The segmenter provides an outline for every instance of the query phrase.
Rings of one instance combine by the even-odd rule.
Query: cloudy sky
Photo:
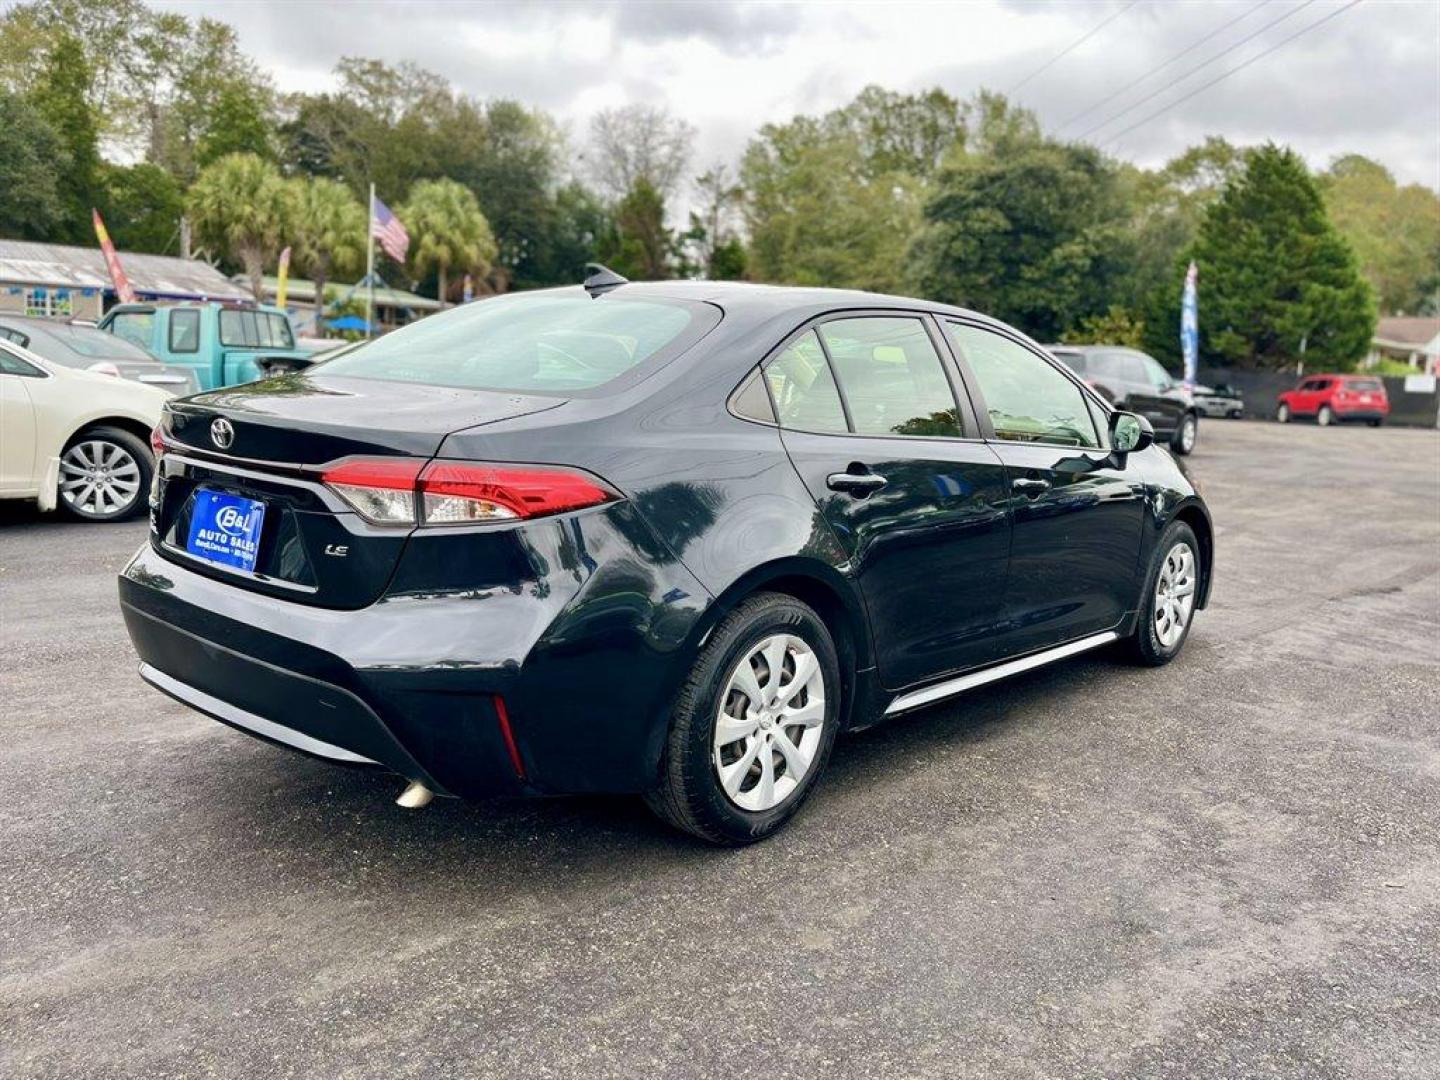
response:
[[[936,85],[961,98],[983,86],[1007,92],[1038,112],[1046,127],[1067,137],[1085,136],[1118,156],[1153,166],[1212,132],[1242,143],[1272,139],[1294,145],[1317,167],[1341,152],[1358,151],[1383,161],[1403,181],[1440,186],[1440,3],[1430,0],[1205,0],[964,0],[950,3],[692,2],[473,3],[442,0],[245,0],[161,3],[156,5],[219,18],[237,27],[242,44],[286,91],[328,89],[335,60],[347,54],[416,61],[475,96],[510,96],[551,111],[579,138],[596,109],[638,101],[663,104],[698,128],[695,165],[735,160],[758,124],[840,106],[869,82],[907,91]],[[1196,90],[1194,97],[1156,117],[1157,110]]]

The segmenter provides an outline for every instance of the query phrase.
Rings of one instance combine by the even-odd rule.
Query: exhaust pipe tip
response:
[[[396,800],[396,805],[408,809],[419,809],[428,805],[434,797],[434,793],[424,785],[415,781],[411,781]]]

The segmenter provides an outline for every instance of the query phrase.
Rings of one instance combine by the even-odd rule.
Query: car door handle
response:
[[[843,472],[830,474],[826,479],[827,486],[832,490],[849,493],[858,497],[863,497],[886,486],[888,482],[884,476],[869,471],[864,472]]]
[[[1042,494],[1051,488],[1051,483],[1046,479],[1016,478],[1012,483],[1012,489],[1033,498]]]

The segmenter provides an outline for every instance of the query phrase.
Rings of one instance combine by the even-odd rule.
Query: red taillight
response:
[[[577,470],[553,467],[496,465],[451,461],[424,462],[414,459],[352,459],[322,472],[322,481],[371,523],[390,525],[444,525],[533,518],[597,505],[619,498],[618,494],[595,478]]]
[[[165,434],[161,425],[157,424],[152,430],[149,437],[149,441],[153,456],[157,459],[165,452],[166,444]]]

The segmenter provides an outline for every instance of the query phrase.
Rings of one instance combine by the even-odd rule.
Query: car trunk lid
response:
[[[349,458],[431,459],[449,433],[557,408],[565,401],[548,397],[349,378],[328,378],[318,372],[282,376],[170,403],[164,419],[166,451],[162,458],[153,540],[167,558],[244,588],[318,606],[352,608],[371,603],[384,591],[413,528],[370,525],[321,481],[326,467]],[[216,545],[253,543],[253,556],[225,566],[216,558]],[[220,526],[253,517],[254,532],[231,541]],[[213,521],[215,504],[228,508],[229,522]]]

